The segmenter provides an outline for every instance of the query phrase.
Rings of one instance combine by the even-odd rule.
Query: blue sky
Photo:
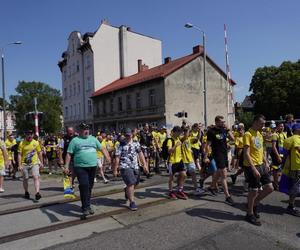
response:
[[[13,94],[19,80],[45,82],[56,88],[61,89],[61,76],[57,63],[62,53],[66,49],[68,36],[72,30],[78,30],[83,33],[97,30],[101,20],[105,18],[114,26],[126,25],[131,27],[134,31],[155,37],[161,40],[163,45],[163,57],[169,56],[176,58],[191,53],[192,47],[202,41],[200,33],[193,29],[184,28],[185,22],[191,22],[205,30],[207,37],[207,52],[212,59],[224,69],[225,65],[223,24],[226,23],[228,31],[229,49],[229,55],[232,77],[237,83],[235,94],[237,100],[241,101],[247,93],[252,76],[256,68],[266,65],[280,65],[283,60],[297,61],[300,57],[300,26],[300,1],[258,0],[245,1],[237,0],[218,1],[214,0],[164,0],[141,1],[137,0],[112,0],[108,1],[94,0],[26,0],[1,0],[0,31],[0,45],[19,40],[23,41],[23,45],[17,46],[9,46],[5,48],[5,75],[8,95]]]

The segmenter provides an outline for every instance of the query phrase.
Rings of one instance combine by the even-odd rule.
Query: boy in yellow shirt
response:
[[[182,144],[180,138],[180,136],[182,132],[181,128],[178,126],[176,126],[172,129],[171,134],[171,138],[167,140],[167,145],[169,156],[168,160],[169,178],[169,195],[170,199],[178,199],[176,198],[185,199],[185,200],[189,197],[183,192],[183,188],[186,177],[186,171],[184,167],[182,155]],[[178,188],[176,193],[173,189],[173,180],[174,176],[177,172],[178,174]]]
[[[269,172],[270,170],[268,161],[266,157],[266,153],[263,146],[263,137],[261,132],[265,124],[265,117],[262,115],[255,115],[252,126],[245,134],[243,139],[244,149],[244,157],[245,175],[249,184],[248,203],[248,209],[247,214],[245,218],[248,222],[257,226],[261,226],[261,222],[259,220],[259,215],[257,209],[259,202],[271,193],[272,193],[274,189],[271,180]],[[258,190],[262,187],[262,191]]]
[[[8,156],[7,152],[6,147],[3,141],[0,141],[0,193],[2,193],[4,192],[3,185],[4,181],[4,177],[6,174],[5,169],[8,164]]]

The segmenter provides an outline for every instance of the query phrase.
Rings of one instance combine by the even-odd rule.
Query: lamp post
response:
[[[206,77],[206,46],[205,41],[206,43],[206,37],[205,33],[202,29],[197,26],[194,25],[190,23],[186,23],[185,26],[187,28],[193,28],[201,32],[202,33],[203,47],[203,56],[204,60],[203,65],[203,79],[204,85],[203,89],[204,99],[204,123],[206,129],[207,127],[207,94]]]
[[[21,45],[22,43],[21,41],[17,41],[15,42],[14,42],[6,44],[0,48],[1,50],[1,54],[2,72],[2,96],[3,100],[2,104],[3,112],[3,134],[4,142],[6,139],[6,126],[7,128],[6,121],[6,111],[5,94],[5,84],[4,67],[4,49],[6,46],[13,45]]]

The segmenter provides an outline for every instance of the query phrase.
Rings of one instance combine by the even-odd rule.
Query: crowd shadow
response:
[[[136,191],[135,193],[135,197],[139,199],[154,198],[162,198],[166,197],[167,189],[165,188],[146,188],[144,192],[142,191]]]
[[[231,212],[219,210],[218,209],[202,208],[196,208],[186,211],[186,214],[193,217],[199,217],[211,221],[219,223],[223,223],[226,221],[239,221],[244,220],[244,216],[240,215],[236,215]]]
[[[44,188],[40,188],[40,190],[45,191],[52,191],[63,192],[64,190],[64,188],[62,187],[42,187]]]

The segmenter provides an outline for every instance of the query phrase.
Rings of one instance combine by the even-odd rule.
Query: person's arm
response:
[[[261,177],[260,176],[260,174],[257,170],[251,158],[250,153],[250,146],[248,145],[244,145],[244,157],[248,162],[250,166],[247,167],[250,167],[253,172],[254,176],[257,178]]]
[[[105,147],[103,147],[100,149],[104,156],[106,160],[110,165],[111,163],[111,158],[108,151]]]
[[[177,141],[176,144],[175,142],[173,147],[172,148],[172,141],[170,138],[167,145],[168,145],[168,153],[171,154],[177,149],[175,148],[181,145],[181,143],[180,141]],[[170,142],[171,144],[171,145],[169,144]]]
[[[278,152],[276,145],[276,141],[274,140],[272,140],[272,150],[276,157],[279,163],[280,161],[281,163],[281,158],[279,153]]]
[[[63,169],[65,174],[69,174],[70,170],[69,172],[69,166],[71,159],[71,154],[69,153],[67,153],[65,159],[65,163]]]
[[[232,132],[233,131],[228,131],[228,136],[231,141],[235,141],[235,138]]]
[[[141,161],[144,172],[146,175],[149,174],[149,169],[148,171],[147,166],[145,158],[143,153],[142,152],[141,150],[138,154],[140,161]]]
[[[5,145],[6,144],[2,145],[1,149],[3,156],[6,168],[8,165],[9,158],[8,155]]]
[[[23,169],[22,162],[21,158],[22,158],[20,151],[18,154],[18,162],[19,170],[21,171]]]
[[[204,157],[204,161],[205,163],[209,163],[210,161],[208,157],[210,151],[211,145],[211,141],[207,140],[208,141],[204,142],[203,149]]]

